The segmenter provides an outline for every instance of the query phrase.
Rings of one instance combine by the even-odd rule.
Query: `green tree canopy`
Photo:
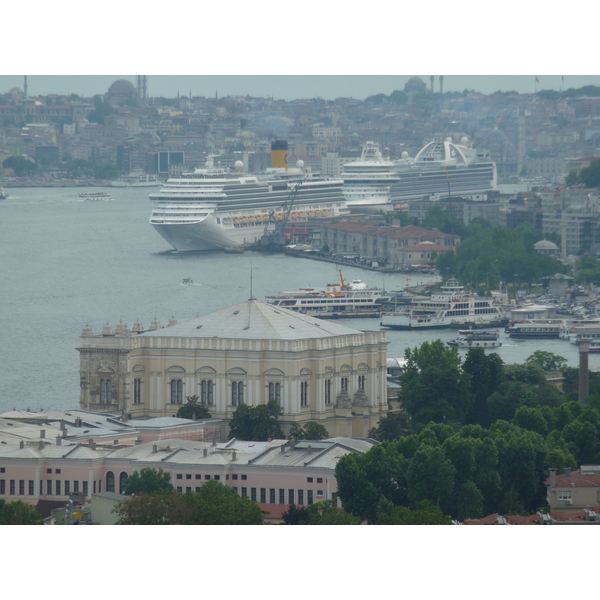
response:
[[[525,360],[526,364],[537,364],[545,371],[558,371],[563,369],[567,364],[567,359],[559,355],[547,351],[537,350]]]
[[[304,427],[294,424],[291,428],[288,437],[289,439],[304,440],[322,440],[330,437],[328,431],[323,425],[313,421],[307,423]]]
[[[401,411],[399,412],[390,412],[385,417],[381,418],[377,426],[371,429],[368,434],[370,438],[380,441],[391,441],[411,434],[411,428],[410,419],[407,413]]]
[[[127,479],[124,486],[124,493],[128,495],[152,494],[171,491],[174,489],[170,481],[170,475],[162,471],[162,469],[157,469],[149,467],[145,467],[139,471],[135,471]]]
[[[229,424],[230,430],[229,439],[235,438],[241,440],[266,441],[269,439],[284,438],[284,436],[278,419],[283,413],[282,409],[275,400],[269,400],[267,404],[250,407],[245,404],[241,404],[233,414]]]
[[[0,499],[0,525],[43,525],[43,519],[41,514],[30,505],[20,500],[17,501],[7,502],[3,499]]]
[[[22,156],[10,156],[3,161],[2,166],[7,169],[12,169],[17,177],[34,175],[37,170],[37,165],[33,160],[28,157]]]
[[[186,396],[186,403],[178,409],[176,416],[180,418],[193,419],[210,419],[211,415],[207,407],[201,403],[198,396]]]

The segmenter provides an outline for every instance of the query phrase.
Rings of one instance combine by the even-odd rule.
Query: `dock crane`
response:
[[[300,186],[304,183],[305,179],[292,185],[291,191],[288,198],[282,207],[281,213],[282,219],[276,219],[275,215],[275,211],[271,211],[269,215],[269,219],[266,223],[264,233],[259,242],[259,248],[265,250],[280,250],[284,248],[285,244],[285,228],[289,219],[293,206],[299,191]]]

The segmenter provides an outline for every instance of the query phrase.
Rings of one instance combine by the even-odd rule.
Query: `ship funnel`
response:
[[[288,155],[288,142],[285,140],[274,140],[271,144],[271,166],[274,168],[282,168],[286,170],[288,169],[287,161]]]

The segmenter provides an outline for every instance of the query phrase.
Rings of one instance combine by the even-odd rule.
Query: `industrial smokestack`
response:
[[[288,142],[285,140],[276,140],[271,143],[271,166],[274,168],[282,168],[288,171],[287,157],[288,159]]]
[[[440,88],[440,94],[443,94],[443,82],[444,76],[439,76]]]

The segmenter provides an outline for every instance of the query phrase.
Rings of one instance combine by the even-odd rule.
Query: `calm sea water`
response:
[[[249,251],[243,254],[173,252],[148,223],[152,205],[148,198],[149,189],[113,189],[114,202],[81,202],[77,192],[93,190],[61,188],[8,189],[9,198],[0,202],[0,322],[2,337],[0,348],[0,412],[13,409],[68,409],[77,407],[79,402],[79,337],[87,322],[97,334],[108,321],[114,328],[121,320],[130,327],[139,318],[147,328],[155,317],[166,323],[173,315],[179,322],[247,300],[250,296],[250,275],[252,271],[253,296],[262,300],[267,295],[308,286],[321,287],[338,279],[335,264],[277,255],[264,255]],[[575,367],[578,363],[577,347],[563,341],[513,341],[502,334],[503,346],[497,350],[505,362],[522,362],[538,348],[561,354]],[[405,348],[438,338],[446,341],[455,337],[456,332],[443,330],[426,332],[387,331],[389,357],[402,357]],[[392,290],[405,288],[408,279],[402,274],[382,274],[343,266],[345,279],[361,279],[370,285]],[[368,330],[379,329],[378,319],[344,320],[346,326]],[[433,279],[421,274],[410,278],[410,286]],[[590,368],[600,368],[600,355],[590,355]],[[191,287],[180,283],[188,276],[195,282]]]

